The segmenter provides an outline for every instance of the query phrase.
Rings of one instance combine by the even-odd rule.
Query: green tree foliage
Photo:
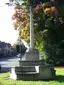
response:
[[[24,4],[28,9],[30,5],[34,8],[37,4],[47,2],[50,0],[19,0],[24,2],[23,6]]]

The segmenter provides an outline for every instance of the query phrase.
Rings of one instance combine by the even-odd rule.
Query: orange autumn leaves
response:
[[[13,21],[14,20],[13,24],[16,31],[17,29],[19,32],[19,37],[25,40],[28,40],[29,38],[29,14],[26,9],[26,8],[19,5],[16,5],[15,8],[15,12],[12,17]]]
[[[51,16],[58,16],[58,9],[57,11],[56,7],[49,7],[51,8],[46,8],[44,11],[45,14]]]
[[[37,13],[41,12],[45,12],[43,13],[46,14],[48,16],[58,16],[58,10],[55,6],[53,2],[53,5],[51,2],[47,2],[45,3],[41,3],[36,6],[33,10],[33,12]]]

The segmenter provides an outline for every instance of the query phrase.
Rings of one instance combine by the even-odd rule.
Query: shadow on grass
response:
[[[56,77],[55,81],[64,82],[64,76],[63,75],[60,75],[56,76]]]
[[[21,79],[24,81],[46,81],[44,82],[54,81],[63,82],[64,84],[64,76],[63,75],[59,75],[57,76],[53,79]],[[19,80],[18,79],[18,81],[19,81]]]

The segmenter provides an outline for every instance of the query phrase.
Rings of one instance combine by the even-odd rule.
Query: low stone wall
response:
[[[53,66],[51,65],[46,65],[44,66],[40,66],[39,69],[39,79],[54,79],[56,75],[55,74],[56,71],[55,71]]]

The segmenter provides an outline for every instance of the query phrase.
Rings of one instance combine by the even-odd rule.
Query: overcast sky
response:
[[[0,41],[4,41],[12,44],[17,40],[18,35],[18,31],[14,30],[12,23],[11,17],[14,12],[14,11],[13,7],[6,6],[5,3],[9,1],[7,0],[1,0],[0,3]]]

